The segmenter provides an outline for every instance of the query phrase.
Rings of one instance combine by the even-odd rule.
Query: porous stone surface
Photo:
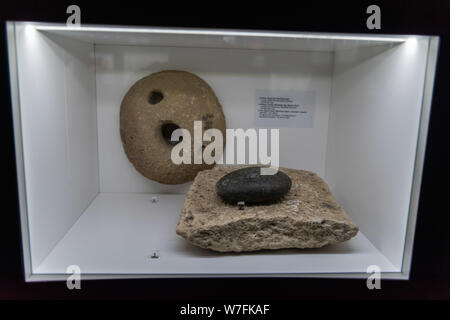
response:
[[[254,251],[264,249],[299,248],[316,248],[331,244],[349,240],[357,234],[358,228],[349,218],[333,197],[327,185],[317,174],[308,171],[282,168],[278,169],[290,177],[292,185],[289,191],[280,202],[268,205],[245,206],[244,210],[239,210],[238,206],[225,203],[215,192],[215,186],[218,180],[229,173],[246,166],[231,166],[221,165],[198,173],[186,197],[179,221],[176,230],[177,234],[196,246],[221,252],[231,252]]]
[[[149,179],[166,184],[180,184],[193,180],[198,172],[212,167],[214,165],[200,164],[194,164],[194,121],[202,121],[202,131],[212,128],[219,129],[223,135],[225,144],[225,134],[226,124],[222,108],[216,96],[210,86],[203,80],[194,74],[183,71],[169,70],[155,73],[141,79],[132,86],[123,98],[120,111],[120,135],[126,155],[137,171]],[[171,133],[177,128],[187,129],[190,133],[192,150],[191,155],[191,164],[174,164],[171,159],[171,153],[175,143],[170,140]],[[204,147],[210,142],[205,142],[200,148]]]
[[[280,171],[272,175],[262,175],[260,167],[247,167],[229,173],[222,177],[216,184],[216,192],[221,198],[225,202],[232,204],[236,204],[242,201],[246,204],[270,204],[278,201],[291,189],[291,180],[286,174]]]

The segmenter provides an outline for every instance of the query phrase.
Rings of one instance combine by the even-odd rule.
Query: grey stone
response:
[[[216,192],[222,199],[224,201],[231,204],[236,204],[241,201],[244,201],[246,205],[255,204],[267,204],[279,201],[291,188],[291,179],[284,173],[280,171],[273,175],[261,175],[261,168],[257,167],[249,167],[236,170],[222,177],[216,184]]]

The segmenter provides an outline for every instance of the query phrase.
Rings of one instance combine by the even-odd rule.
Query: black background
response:
[[[0,5],[0,16],[2,24],[0,40],[1,113],[2,161],[2,184],[0,218],[0,299],[96,299],[100,298],[151,299],[201,300],[226,299],[233,301],[244,299],[259,302],[274,300],[367,298],[382,299],[450,299],[450,239],[448,230],[450,226],[449,158],[450,60],[450,1],[336,1],[329,3],[316,1],[280,2],[207,2],[203,3],[151,2],[83,2],[3,1]],[[81,24],[90,24],[193,27],[336,32],[440,35],[441,39],[433,99],[415,240],[411,277],[409,281],[382,280],[382,290],[368,290],[364,280],[324,279],[279,279],[275,278],[225,279],[173,279],[82,281],[82,290],[67,290],[65,282],[24,283],[18,207],[13,135],[11,114],[5,26],[6,20],[57,22],[63,23],[67,20],[66,7],[71,4],[78,4],[81,8]],[[366,28],[366,9],[371,3],[381,6],[381,30],[372,31]]]

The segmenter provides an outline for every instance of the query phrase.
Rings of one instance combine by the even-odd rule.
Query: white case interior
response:
[[[423,104],[431,37],[381,36],[161,29],[98,27],[68,28],[64,26],[27,23],[9,23],[12,79],[17,87],[15,122],[19,177],[22,203],[22,220],[28,279],[56,279],[65,273],[69,265],[79,265],[82,273],[93,278],[163,276],[223,276],[294,275],[355,277],[365,273],[369,265],[378,265],[384,273],[405,278],[405,251],[407,235],[414,231],[415,216],[411,217],[411,205]],[[119,135],[119,111],[122,98],[132,84],[148,74],[167,69],[178,69],[196,73],[210,84],[222,105],[228,128],[254,128],[255,90],[314,90],[316,97],[312,128],[280,128],[280,166],[314,171],[328,183],[336,199],[360,229],[359,235],[347,242],[318,249],[268,251],[234,254],[221,254],[194,247],[174,233],[188,184],[177,186],[163,185],[146,179],[135,170],[124,154]],[[159,259],[148,258],[154,250],[159,250]],[[150,201],[157,194],[157,204]]]

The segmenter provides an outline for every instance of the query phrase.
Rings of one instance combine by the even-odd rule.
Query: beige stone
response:
[[[169,143],[171,131],[167,132],[168,138],[163,135],[163,127],[172,124],[189,131],[191,138],[191,145],[194,149],[194,121],[202,121],[202,131],[212,128],[220,129],[225,140],[225,118],[220,104],[212,89],[204,80],[189,72],[169,70],[152,74],[136,82],[128,91],[122,101],[120,113],[120,134],[125,153],[132,164],[141,174],[148,178],[164,184],[180,184],[193,180],[198,172],[212,167],[212,165],[200,164],[194,164],[193,157],[194,152],[191,152],[191,164],[174,164],[171,160],[171,152],[174,144]],[[203,147],[210,143],[205,141]]]
[[[252,251],[266,249],[297,248],[316,248],[331,244],[349,240],[357,234],[358,228],[349,218],[333,197],[327,185],[317,174],[307,171],[283,168],[279,168],[292,179],[292,188],[281,202],[272,205],[246,206],[242,211],[236,206],[225,204],[215,193],[215,184],[224,175],[243,166],[226,166],[222,165],[209,170],[199,172],[186,196],[180,219],[176,230],[177,234],[181,236],[191,243],[200,247],[222,252],[231,252]]]

